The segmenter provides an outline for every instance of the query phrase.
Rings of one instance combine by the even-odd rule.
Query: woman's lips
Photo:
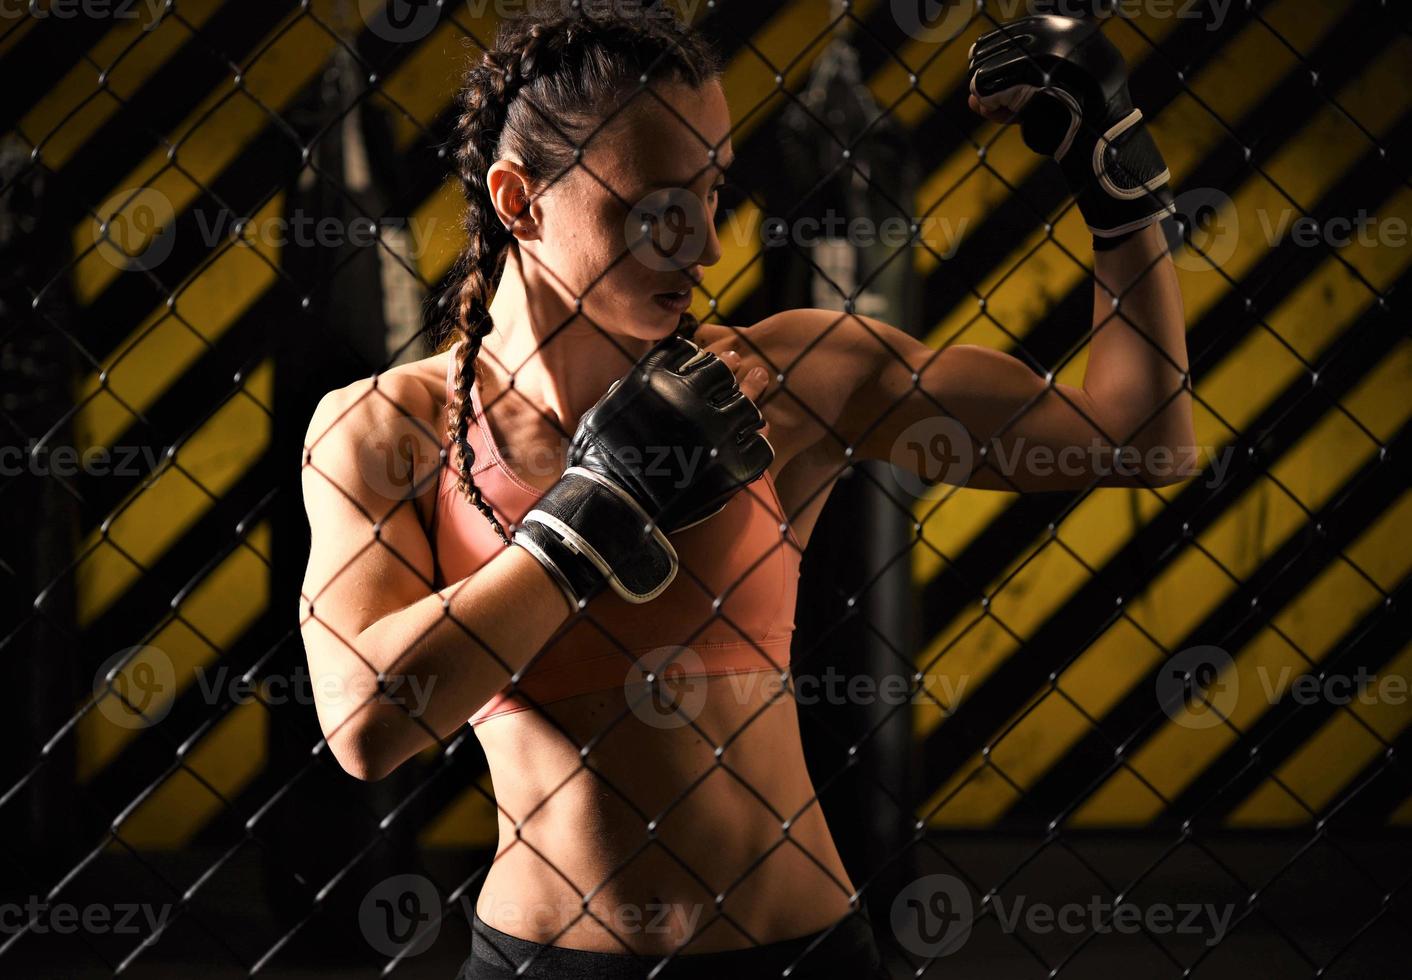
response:
[[[659,293],[654,295],[653,299],[660,307],[668,312],[680,315],[686,311],[691,305],[691,290],[684,290],[678,293]]]

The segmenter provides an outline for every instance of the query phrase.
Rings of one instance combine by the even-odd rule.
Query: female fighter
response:
[[[649,6],[508,22],[465,80],[454,150],[468,205],[458,316],[439,353],[325,395],[309,425],[303,479],[313,544],[301,601],[302,628],[329,750],[352,776],[375,781],[470,721],[487,757],[499,814],[500,846],[477,897],[466,977],[670,977],[885,977],[878,945],[820,811],[805,765],[787,671],[799,561],[836,477],[858,459],[888,459],[908,426],[934,419],[965,427],[979,464],[957,473],[906,452],[922,478],[1017,491],[1173,482],[1179,469],[1148,464],[1192,443],[1182,305],[1157,219],[1169,209],[1166,169],[1130,101],[1122,61],[1097,31],[1060,17],[1029,18],[983,39],[972,52],[972,108],[1000,121],[1017,115],[1029,145],[1058,159],[1094,237],[1095,305],[1087,374],[1081,387],[1056,384],[1003,352],[959,345],[936,351],[876,318],[790,309],[746,327],[699,323],[686,311],[703,270],[722,254],[713,224],[722,175],[734,156],[718,57],[701,37]],[[1072,453],[1073,467],[1028,467],[1026,453],[979,453],[987,445]],[[411,708],[397,693],[409,679],[431,695]],[[405,483],[388,478],[389,453],[412,464]]]

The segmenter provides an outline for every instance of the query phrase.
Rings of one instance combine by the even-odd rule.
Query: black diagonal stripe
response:
[[[1181,541],[1184,522],[1194,537],[1211,524],[1249,488],[1257,484],[1270,464],[1293,448],[1330,408],[1332,399],[1344,397],[1399,341],[1399,332],[1391,327],[1387,313],[1373,309],[1353,330],[1359,337],[1329,359],[1320,371],[1325,380],[1318,389],[1296,382],[1248,428],[1259,456],[1254,460],[1240,452],[1221,487],[1212,489],[1199,482],[1186,489],[1149,529],[1129,544],[1113,564],[1126,562],[1134,581],[1146,588],[1164,564],[1158,527],[1167,530],[1170,542]],[[1312,525],[1294,534],[1171,652],[1202,642],[1241,644],[1335,555],[1322,544]],[[1112,765],[1114,746],[1123,742],[1129,755],[1162,726],[1164,717],[1153,709],[1155,670],[1106,714],[1100,728],[1083,737],[1033,788],[1027,798],[1037,812],[1057,813],[1074,802],[1075,787],[1090,787],[1095,774]],[[1332,522],[1344,498],[1370,479],[1379,486],[1399,479],[1396,468],[1376,460],[1358,474],[1319,513],[1314,523],[1328,522],[1329,548],[1343,546],[1363,527],[1356,522],[1376,516],[1377,492],[1350,510],[1336,526]],[[1043,661],[1059,664],[1083,646],[1063,647],[1050,626],[1067,622],[1074,631],[1084,629],[1079,614],[1086,604],[1078,597],[1037,634],[1031,646]],[[1131,595],[1135,591],[1130,585],[1088,604],[1091,617],[1106,606],[1111,620],[1112,595]],[[1138,549],[1145,548],[1154,559],[1144,575]],[[1286,568],[1302,556],[1304,563],[1290,573]],[[1252,610],[1251,599],[1259,598],[1259,610]],[[1345,528],[1344,537],[1335,536],[1334,528]]]
[[[1405,832],[1405,827],[1388,828],[1387,824],[1393,813],[1407,803],[1412,792],[1412,767],[1407,763],[1412,756],[1412,727],[1404,729],[1392,742],[1391,751],[1380,755],[1361,771],[1346,785],[1338,798],[1339,809],[1330,822],[1333,827],[1353,826]]]
[[[75,15],[65,17],[45,16],[29,30],[26,36],[0,59],[0,91],[6,94],[0,102],[0,130],[9,131],[28,109],[36,103],[70,70],[82,60],[84,54],[112,26],[102,18]],[[28,18],[28,3],[7,7],[7,19],[18,9]],[[17,29],[17,23],[3,23],[5,31]],[[39,134],[25,134],[34,138]]]
[[[170,255],[148,272],[128,269],[112,280],[89,307],[86,323],[91,324],[89,350],[105,364],[141,322],[164,304],[221,249],[231,247],[232,223],[253,214],[273,190],[289,185],[300,166],[300,152],[284,135],[268,127],[250,144],[212,186],[179,215],[171,230],[172,244]],[[182,300],[178,295],[177,307],[180,311]]]
[[[77,475],[73,484],[83,499],[80,533],[88,534],[149,477],[153,463],[161,467],[166,446],[188,434],[192,424],[204,413],[215,413],[225,402],[212,394],[231,390],[236,373],[251,371],[259,362],[270,341],[268,325],[285,322],[297,313],[298,301],[285,290],[268,291],[206,350],[144,411],[145,421],[135,419],[111,442],[114,448],[104,472]]]
[[[103,835],[114,815],[130,804],[144,788],[159,780],[175,761],[180,741],[218,721],[255,693],[240,681],[244,672],[277,641],[280,632],[289,628],[292,617],[267,610],[228,648],[209,658],[201,673],[176,698],[158,724],[138,731],[87,785],[85,802],[88,834],[95,839]],[[248,812],[236,816],[226,810],[211,821],[220,826],[250,816]],[[104,657],[113,655],[121,645],[111,650],[104,648]],[[192,777],[174,774],[168,780],[180,780]],[[148,620],[146,628],[161,620]]]
[[[226,491],[215,499],[196,522],[141,574],[135,576],[130,586],[104,613],[85,628],[88,637],[141,637],[154,623],[162,621],[170,609],[170,603],[211,560],[211,556],[223,554],[237,535],[237,526],[243,521],[255,523],[251,516],[264,517],[269,504],[265,499],[276,485],[280,472],[266,451]],[[102,658],[97,658],[85,667],[96,669]],[[90,652],[96,657],[99,651],[95,646]]]
[[[1239,746],[1218,759],[1174,801],[1171,812],[1176,815],[1188,814],[1203,824],[1218,825],[1327,722],[1332,715],[1345,709],[1327,699],[1311,703],[1297,701],[1287,694],[1245,733]],[[1408,576],[1391,593],[1391,606],[1380,602],[1340,639],[1328,656],[1312,668],[1295,668],[1291,679],[1308,671],[1325,680],[1334,679],[1356,694],[1358,673],[1376,677],[1412,638],[1412,623],[1401,609],[1412,596],[1412,576]],[[1382,501],[1384,508],[1408,488],[1405,473],[1398,479],[1381,481],[1381,495],[1391,499]],[[1404,452],[1412,442],[1406,429],[1397,441]],[[1339,767],[1339,760],[1329,760],[1328,766]],[[1371,509],[1380,501],[1368,502]],[[1329,688],[1341,694],[1342,688]]]
[[[1139,593],[1180,549],[1187,536],[1198,535],[1264,471],[1244,455],[1246,443],[1239,444],[1234,464],[1220,487],[1209,487],[1204,480],[1192,483],[1071,598],[1069,602],[1036,631],[1024,648],[1005,661],[979,690],[960,706],[955,716],[928,737],[923,746],[925,785],[936,786],[981,748],[993,732],[995,719],[1011,717],[1035,691],[1042,689],[1046,676],[1088,645],[1118,617],[1114,598]],[[1305,402],[1310,386],[1297,384],[1246,431],[1260,433],[1261,459],[1277,459],[1321,415],[1327,403],[1322,396]],[[1333,356],[1325,382],[1328,392],[1346,391],[1377,361],[1379,347],[1366,344],[1349,356]],[[1388,314],[1373,308],[1354,331],[1383,337],[1391,331]]]
[[[228,3],[218,10],[196,36],[192,36],[79,148],[61,169],[65,185],[76,190],[56,219],[70,224],[78,222],[110,193],[125,189],[117,184],[136,169],[210,94],[230,89],[233,71],[229,63],[239,64],[255,52],[257,44],[288,14],[271,4],[254,10],[237,3]],[[216,134],[198,129],[198,139]]]

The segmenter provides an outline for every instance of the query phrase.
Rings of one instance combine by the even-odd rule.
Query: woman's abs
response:
[[[760,710],[780,688],[777,674],[763,673],[696,680],[706,686],[704,703],[688,726],[632,713],[620,691],[557,701],[543,710],[569,734],[568,738],[536,710],[503,716],[476,727],[489,761],[500,812],[500,846],[476,905],[478,916],[501,932],[542,943],[606,952],[687,953],[736,949],[791,938],[826,928],[848,913],[853,886],[842,866],[805,769],[794,704],[786,695]]]

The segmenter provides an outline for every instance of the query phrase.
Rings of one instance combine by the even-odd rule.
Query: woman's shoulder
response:
[[[323,395],[310,418],[305,444],[307,449],[320,442],[345,444],[362,440],[371,429],[392,426],[412,427],[433,435],[439,433],[446,402],[446,372],[451,352],[442,352],[425,358],[396,365],[382,372],[363,377]]]
[[[722,324],[702,324],[695,335],[698,343],[716,353],[734,348],[742,355],[743,371],[761,363],[774,375],[786,372],[793,376],[796,384],[822,383],[831,388],[851,375],[866,368],[867,362],[854,356],[870,350],[875,352],[879,345],[863,318],[838,311],[814,308],[796,308],[778,312],[747,326],[730,326]]]
[[[865,382],[876,361],[877,340],[869,343],[868,330],[859,318],[833,310],[801,308],[782,311],[745,327],[703,323],[696,336],[701,345],[717,353],[735,348],[742,358],[741,374],[758,365],[766,368],[771,378],[759,402],[769,421],[777,456],[789,461],[828,434],[828,427],[843,411],[849,395]]]
[[[795,308],[778,312],[748,325],[736,326],[717,323],[701,323],[694,338],[702,345],[714,351],[734,346],[745,356],[751,349],[766,356],[798,354],[805,346],[816,345],[820,338],[839,333],[841,325],[858,319],[840,311],[812,308]]]

